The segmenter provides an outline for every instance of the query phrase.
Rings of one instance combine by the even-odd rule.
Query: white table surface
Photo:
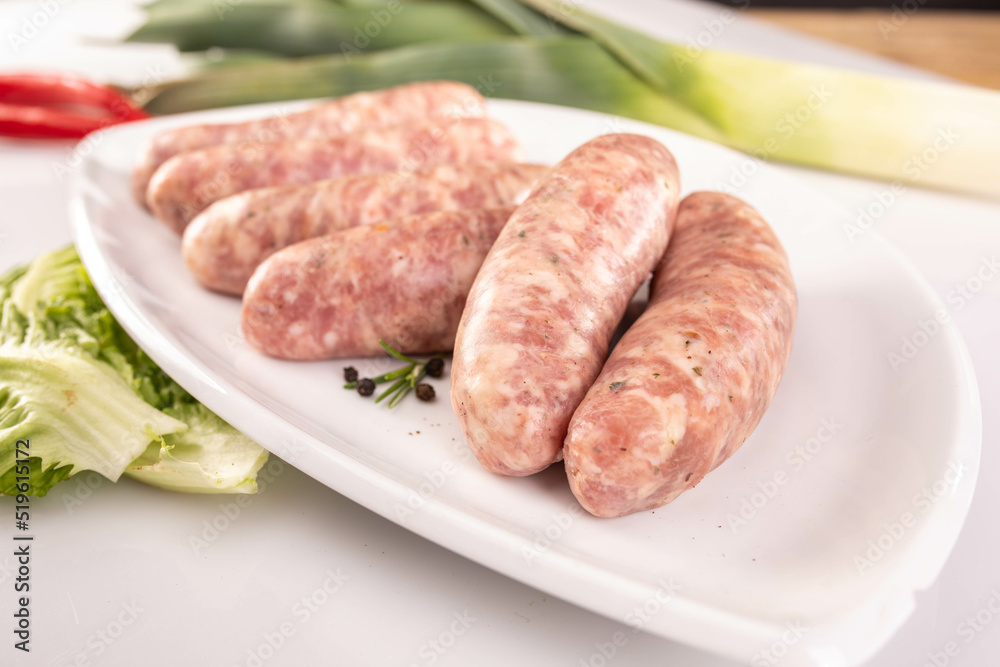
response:
[[[233,497],[176,496],[125,480],[114,485],[91,473],[80,474],[32,504],[32,653],[15,651],[11,631],[5,628],[0,648],[1,665],[377,665],[508,666],[514,664],[720,667],[737,664],[630,628],[555,599],[451,553],[366,510],[287,465],[275,461],[265,475],[262,492],[233,506]],[[934,586],[918,594],[915,614],[870,663],[874,667],[942,665],[985,667],[1000,657],[1000,548],[995,512],[1000,510],[1000,454],[992,450],[1000,435],[1000,307],[1000,280],[988,280],[972,300],[948,305],[974,361],[984,408],[982,468],[972,508],[954,552]],[[113,39],[140,17],[128,3],[93,0],[50,0],[50,19],[36,18],[45,2],[14,0],[0,4],[0,70],[53,69],[77,71],[99,80],[140,83],[180,71],[180,60],[171,48],[151,45],[124,48],[101,44],[98,38]],[[1000,250],[1000,204],[909,188],[873,226],[903,251],[944,299]],[[74,165],[72,145],[0,140],[0,270],[71,241],[65,168]],[[921,78],[931,75],[756,23],[737,14],[712,43],[717,47]],[[591,0],[587,6],[672,40],[687,42],[719,17],[722,7],[683,0]],[[887,184],[796,169],[797,174],[854,214],[874,201]],[[9,629],[15,600],[13,550],[0,549],[0,613]],[[0,525],[14,515],[11,501],[0,501]],[[624,631],[627,641],[608,658],[614,635]],[[0,539],[8,540],[13,527],[2,528]],[[9,36],[30,34],[23,44]]]

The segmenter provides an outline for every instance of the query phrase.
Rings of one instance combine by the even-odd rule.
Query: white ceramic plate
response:
[[[757,207],[774,225],[791,258],[801,302],[794,352],[779,392],[760,426],[739,452],[695,489],[660,510],[613,520],[598,520],[580,511],[558,465],[532,478],[512,479],[491,476],[467,452],[446,396],[447,381],[438,381],[440,398],[434,405],[408,399],[391,411],[341,388],[342,367],[351,363],[367,375],[390,366],[384,359],[301,363],[265,359],[239,338],[237,300],[202,291],[184,269],[178,238],[130,200],[129,168],[140,142],[167,126],[255,117],[295,108],[295,104],[267,105],[172,117],[114,128],[92,139],[75,183],[72,210],[78,249],[98,289],[122,324],[163,368],[204,403],[276,454],[340,493],[449,549],[525,583],[642,630],[757,665],[856,665],[875,652],[912,611],[914,593],[933,581],[956,540],[972,496],[979,461],[981,421],[975,378],[963,344],[951,321],[934,320],[945,308],[900,256],[871,231],[850,242],[841,225],[850,220],[820,196],[784,173],[721,147],[657,127],[588,112],[543,105],[496,101],[490,111],[521,135],[531,160],[554,163],[577,145],[609,130],[646,133],[663,141],[678,157],[685,191],[739,185],[736,193]]]

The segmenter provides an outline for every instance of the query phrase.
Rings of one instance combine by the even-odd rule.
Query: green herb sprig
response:
[[[357,372],[352,368],[345,369],[346,379],[355,378],[344,385],[344,389],[354,389],[367,396],[372,393],[371,387],[389,382],[393,383],[375,399],[377,403],[389,398],[388,408],[398,405],[412,390],[417,389],[417,397],[425,401],[434,399],[433,387],[420,381],[426,376],[441,377],[443,370],[443,358],[435,357],[423,362],[411,358],[395,350],[381,339],[380,344],[388,354],[406,363],[406,366],[372,378],[357,379]]]

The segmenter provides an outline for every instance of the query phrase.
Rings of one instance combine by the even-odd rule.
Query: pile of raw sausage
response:
[[[750,205],[723,193],[699,192],[681,199],[678,166],[669,150],[648,136],[607,134],[578,147],[553,168],[519,163],[519,144],[509,129],[485,116],[485,102],[472,88],[452,82],[429,82],[344,97],[300,113],[249,123],[182,128],[155,137],[141,157],[132,178],[136,198],[183,237],[183,255],[194,277],[209,289],[243,296],[242,329],[248,341],[264,353],[289,360],[378,355],[380,339],[408,354],[454,350],[450,397],[469,446],[486,469],[502,475],[529,476],[564,458],[570,487],[585,509],[599,517],[621,516],[667,504],[732,455],[754,430],[773,397],[790,354],[797,304],[788,258],[770,227]],[[652,272],[648,307],[608,354],[611,340],[634,293]]]
[[[521,146],[508,127],[486,116],[485,100],[474,88],[453,81],[416,83],[339,98],[298,113],[233,124],[184,127],[159,134],[143,149],[133,173],[133,195],[157,218],[181,235],[184,260],[197,282],[214,291],[243,296],[242,328],[248,341],[267,354],[287,359],[311,359],[378,354],[380,338],[400,351],[414,353],[450,349],[471,281],[513,206],[521,202],[548,167],[518,162]]]
[[[451,399],[467,441],[481,463],[495,473],[518,476],[534,474],[563,457],[571,489],[585,509],[598,516],[613,517],[659,507],[693,486],[737,450],[760,421],[776,390],[790,353],[797,301],[787,258],[775,234],[755,210],[732,196],[707,192],[694,193],[680,202],[678,167],[668,150],[651,138],[634,135],[605,135],[580,147],[555,166],[511,216],[481,267],[465,305],[454,348]],[[610,340],[634,291],[653,270],[649,305],[607,357]]]

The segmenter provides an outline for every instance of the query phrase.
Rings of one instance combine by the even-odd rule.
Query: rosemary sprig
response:
[[[418,383],[426,375],[425,364],[419,363],[408,365],[409,372],[405,375],[399,378],[391,387],[376,398],[375,402],[378,403],[387,397],[391,397],[387,407],[391,408],[396,405],[415,388]]]
[[[356,389],[363,395],[370,395],[375,385],[392,382],[391,386],[379,395],[374,401],[378,403],[388,398],[388,408],[396,407],[411,391],[419,387],[423,389],[416,393],[421,400],[431,400],[434,396],[433,387],[420,384],[430,369],[430,375],[440,377],[443,367],[443,361],[439,356],[423,362],[411,358],[395,350],[381,339],[380,344],[388,354],[408,364],[403,367],[372,378],[357,379],[357,371],[351,367],[345,369],[345,379],[354,378],[344,385],[344,389]]]
[[[405,362],[413,364],[418,364],[421,363],[395,350],[385,342],[380,339],[379,344],[385,349],[387,353]]]

